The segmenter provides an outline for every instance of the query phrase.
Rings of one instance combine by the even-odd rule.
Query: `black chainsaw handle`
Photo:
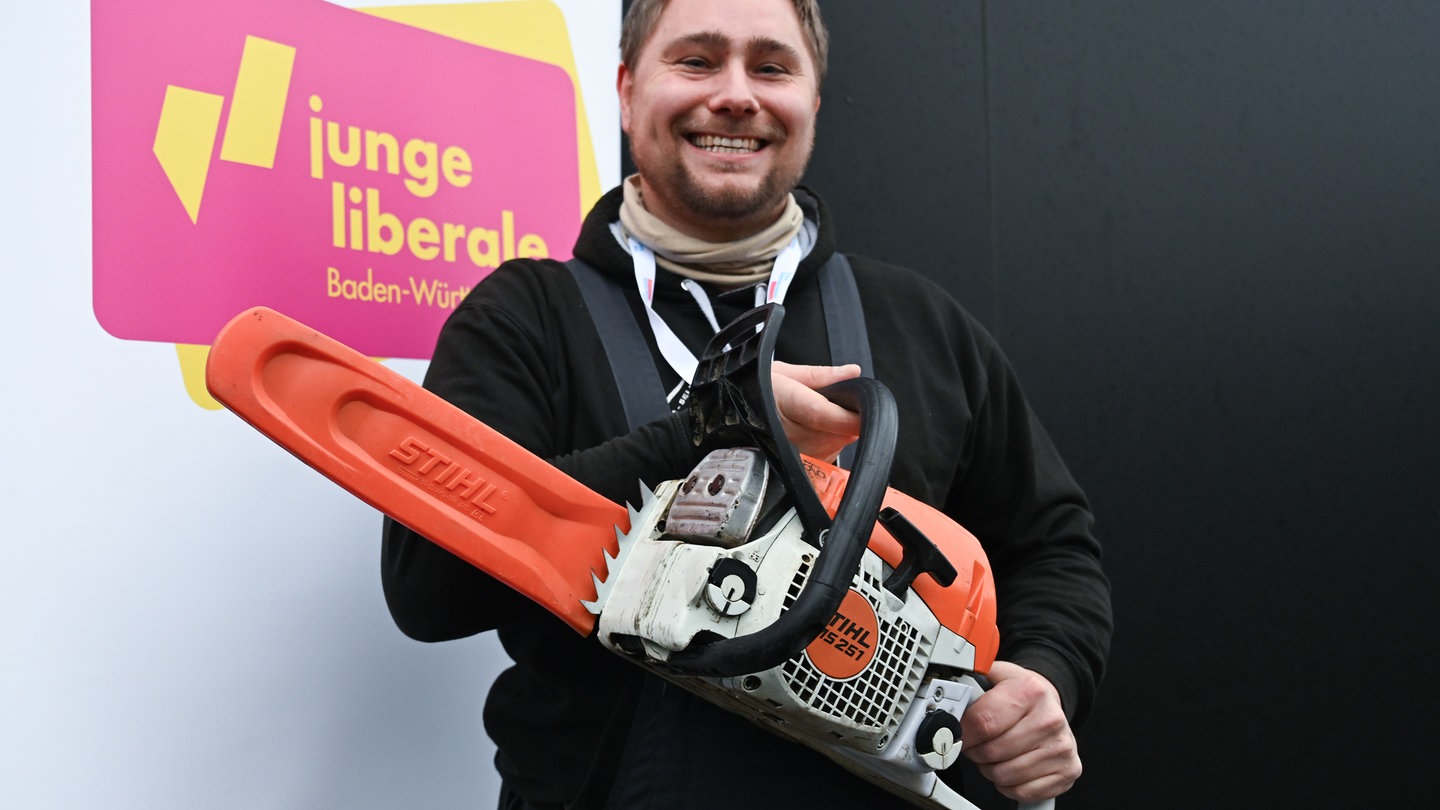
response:
[[[805,540],[819,549],[811,573],[792,605],[767,627],[755,633],[696,646],[671,654],[664,667],[678,674],[723,677],[742,675],[772,668],[799,654],[823,629],[839,607],[858,570],[889,482],[898,430],[898,412],[892,395],[882,383],[870,378],[847,379],[819,391],[830,400],[860,414],[861,425],[854,465],[833,522],[824,510],[796,448],[782,436],[771,379],[771,362],[784,308],[771,303],[742,315],[714,337],[704,353],[692,387],[691,409],[697,423],[696,443],[756,444],[777,469],[795,504]]]

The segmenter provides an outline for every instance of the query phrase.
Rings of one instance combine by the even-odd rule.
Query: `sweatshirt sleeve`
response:
[[[1104,673],[1112,627],[1109,583],[1101,567],[1101,552],[1088,502],[1022,394],[1016,375],[997,345],[977,327],[980,370],[984,378],[967,439],[967,470],[958,478],[950,497],[950,510],[980,538],[990,558],[996,581],[1001,644],[999,657],[1041,673],[1056,686],[1068,717],[1077,726],[1087,715]]]

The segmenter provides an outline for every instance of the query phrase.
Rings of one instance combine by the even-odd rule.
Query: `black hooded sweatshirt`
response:
[[[485,726],[498,748],[496,764],[507,786],[535,808],[678,808],[909,807],[823,758],[642,672],[445,550],[387,519],[381,557],[386,599],[399,629],[418,640],[443,641],[494,629],[515,664],[499,675],[486,701]],[[981,539],[996,577],[1001,658],[1037,671],[1053,682],[1074,725],[1087,715],[1102,676],[1111,633],[1110,597],[1088,503],[1024,398],[1016,376],[992,337],[941,288],[906,268],[848,255],[861,299],[876,378],[890,387],[899,409],[899,436],[890,485],[941,510]],[[703,453],[691,442],[692,424],[683,410],[631,432],[625,424],[614,375],[575,281],[563,264],[549,260],[514,260],[503,265],[475,287],[444,325],[424,385],[613,501],[638,503],[639,487],[685,476]],[[836,248],[825,205],[804,187],[795,196],[819,232],[785,299],[776,357],[790,363],[831,363],[816,273]],[[631,259],[612,233],[622,198],[617,188],[600,200],[584,223],[573,253],[621,285],[650,344],[652,361],[668,387],[679,379],[659,355],[635,286]],[[654,307],[697,356],[712,331],[677,276],[660,271]],[[754,305],[752,291],[709,290],[721,324]]]

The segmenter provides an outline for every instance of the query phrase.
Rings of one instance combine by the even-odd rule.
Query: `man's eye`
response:
[[[704,59],[700,57],[688,57],[679,60],[678,63],[683,66],[696,69],[703,69],[708,66],[708,62]]]

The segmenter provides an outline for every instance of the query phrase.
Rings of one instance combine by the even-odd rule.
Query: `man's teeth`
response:
[[[709,135],[693,136],[691,140],[697,147],[711,151],[725,153],[745,153],[757,151],[760,147],[761,143],[759,139],[751,138],[734,138]]]

